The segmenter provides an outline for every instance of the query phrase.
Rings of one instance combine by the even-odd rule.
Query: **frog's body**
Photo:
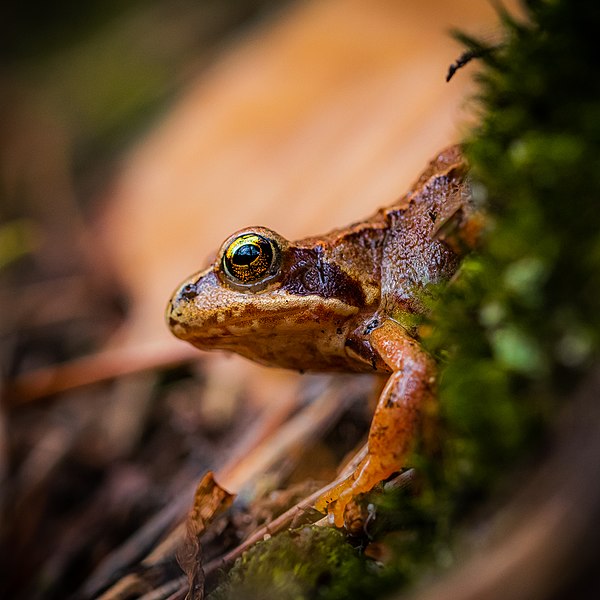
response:
[[[369,453],[354,474],[317,503],[318,508],[329,506],[338,525],[343,523],[343,510],[352,496],[365,491],[400,468],[408,450],[424,404],[435,397],[435,363],[420,347],[411,330],[406,328],[407,316],[421,313],[423,292],[428,284],[447,280],[457,268],[462,250],[472,245],[475,231],[471,198],[466,180],[466,166],[457,147],[452,147],[439,154],[405,197],[389,208],[379,210],[373,217],[344,229],[292,243],[259,226],[236,233],[225,242],[213,266],[189,279],[175,292],[168,309],[168,322],[174,334],[202,349],[228,349],[264,364],[302,370],[374,371],[391,374],[380,398],[369,436]]]

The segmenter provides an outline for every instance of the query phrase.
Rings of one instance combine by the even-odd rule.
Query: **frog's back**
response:
[[[401,312],[418,312],[422,310],[422,291],[428,284],[448,280],[457,269],[461,256],[475,245],[480,227],[473,204],[467,178],[467,165],[458,146],[451,146],[438,154],[429,164],[409,192],[392,205],[379,210],[369,218],[344,228],[332,231],[323,236],[307,238],[296,243],[299,247],[317,249],[323,258],[345,275],[345,287],[354,287],[362,298],[361,309],[367,314],[377,312],[376,319]]]
[[[430,163],[408,193],[391,206],[379,210],[369,218],[339,230],[335,230],[324,236],[307,238],[296,243],[305,248],[319,248],[328,262],[337,266],[353,283],[364,299],[363,308],[368,312],[378,310],[379,316],[392,315],[398,311],[421,311],[420,292],[427,284],[447,280],[455,271],[465,248],[469,248],[475,243],[469,238],[467,226],[474,212],[469,187],[466,180],[467,166],[458,146],[451,146],[440,153]]]
[[[442,152],[432,161],[409,192],[395,204],[380,211],[387,224],[381,259],[381,312],[393,314],[397,311],[421,311],[420,292],[430,283],[437,283],[449,279],[458,267],[461,255],[473,242],[468,235],[467,229],[474,212],[470,190],[466,179],[467,166],[458,146],[452,146]]]

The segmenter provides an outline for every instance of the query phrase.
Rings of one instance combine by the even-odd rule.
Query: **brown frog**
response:
[[[350,477],[321,497],[315,507],[328,512],[338,526],[343,525],[345,507],[356,494],[364,493],[403,467],[425,407],[436,398],[436,362],[421,346],[413,322],[424,310],[423,299],[429,285],[449,280],[458,267],[460,256],[475,244],[479,226],[466,177],[467,168],[457,145],[444,150],[432,161],[409,192],[391,207],[381,209],[368,219],[321,236],[290,242],[267,228],[253,227],[237,232],[224,242],[213,265],[184,282],[171,298],[166,317],[173,334],[203,350],[225,348],[263,364],[300,370],[377,372],[389,376],[378,401],[368,438],[368,453]]]

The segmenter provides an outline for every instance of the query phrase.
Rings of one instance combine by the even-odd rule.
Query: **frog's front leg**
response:
[[[319,498],[315,505],[322,513],[327,510],[339,528],[343,525],[345,508],[354,496],[368,491],[377,484],[405,466],[405,460],[410,450],[424,411],[435,402],[436,369],[435,362],[421,347],[397,322],[389,319],[371,332],[370,341],[372,346],[393,371],[379,398],[368,437],[368,453],[349,477]]]

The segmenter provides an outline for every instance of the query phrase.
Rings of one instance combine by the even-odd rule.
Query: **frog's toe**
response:
[[[333,524],[337,527],[340,528],[345,525],[345,521],[344,517],[345,511],[348,501],[341,500],[339,497],[335,502],[330,505],[329,510],[328,517]]]
[[[345,514],[347,506],[353,501],[355,497],[362,493],[367,492],[374,486],[355,480],[352,476],[336,486],[336,487],[320,496],[315,503],[315,508],[319,511],[327,514],[329,521],[337,527],[343,527],[345,524]]]
[[[344,490],[330,509],[329,517],[336,526],[337,527],[347,527],[348,523],[346,520],[347,510],[350,504],[353,504],[354,499],[360,492],[355,493],[353,486],[351,488]]]
[[[322,513],[327,513],[329,504],[335,501],[335,499],[331,497],[331,493],[324,493],[316,500],[314,504],[314,508],[318,511]]]
[[[326,513],[331,521],[337,526],[342,527],[344,523],[343,517],[346,505],[352,497],[351,494],[348,500],[345,494],[344,499],[340,500],[345,491],[352,485],[352,479],[348,478],[321,495],[316,501],[314,505],[319,512]]]

